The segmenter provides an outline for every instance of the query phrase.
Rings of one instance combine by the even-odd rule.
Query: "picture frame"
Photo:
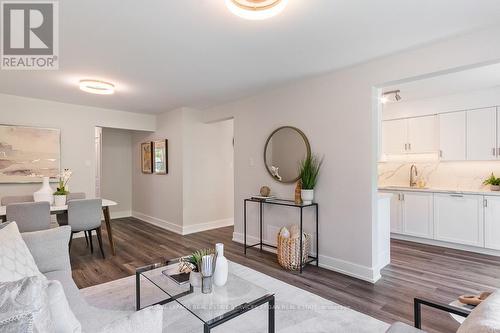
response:
[[[153,172],[153,142],[146,142],[141,144],[141,169],[142,173],[148,174],[152,174]]]
[[[163,175],[168,174],[168,139],[158,140],[153,142],[153,172],[156,174]]]

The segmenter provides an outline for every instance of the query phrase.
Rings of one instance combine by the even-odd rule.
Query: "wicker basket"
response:
[[[277,255],[279,264],[284,268],[290,270],[296,270],[300,269],[300,238],[294,238],[282,237],[279,233],[277,236]],[[311,235],[305,233],[303,234],[302,255],[302,262],[304,266],[308,258],[310,249],[311,239]]]

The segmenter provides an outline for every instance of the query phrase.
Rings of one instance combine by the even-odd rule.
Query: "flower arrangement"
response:
[[[216,253],[215,249],[203,249],[196,251],[189,256],[180,259],[180,271],[185,273],[193,271],[194,272],[201,272],[201,265],[203,256],[210,255],[214,255],[216,258]]]
[[[301,184],[303,190],[313,190],[316,185],[320,169],[323,163],[323,159],[319,159],[316,155],[311,155],[302,160],[301,162],[299,170]]]
[[[64,169],[64,170],[59,176],[59,181],[57,189],[54,193],[54,195],[66,195],[70,192],[66,189],[66,187],[72,175],[72,171],[69,169]]]

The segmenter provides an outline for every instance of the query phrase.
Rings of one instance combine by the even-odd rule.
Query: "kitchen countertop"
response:
[[[400,191],[405,192],[418,192],[439,193],[462,194],[479,195],[496,196],[500,196],[500,191],[491,191],[487,188],[483,189],[460,189],[442,188],[434,187],[422,188],[398,186],[382,186],[377,188],[379,191],[400,192]]]

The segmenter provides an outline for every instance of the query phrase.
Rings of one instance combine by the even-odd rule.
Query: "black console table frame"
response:
[[[263,242],[263,226],[264,216],[263,209],[264,205],[275,205],[296,208],[300,210],[300,264],[300,273],[302,273],[304,265],[314,263],[318,268],[319,264],[319,213],[318,203],[304,204],[296,204],[293,200],[277,199],[267,199],[263,200],[254,198],[244,199],[244,253],[247,254],[247,249],[259,246],[261,252],[264,246],[272,248],[276,248],[276,246],[269,244]],[[315,209],[315,218],[316,240],[315,244],[316,256],[309,256],[308,260],[304,263],[302,261],[303,253],[302,255],[303,229],[303,212],[304,208],[308,208],[311,207]],[[260,235],[259,242],[251,245],[247,245],[247,202],[259,203],[259,227]]]

